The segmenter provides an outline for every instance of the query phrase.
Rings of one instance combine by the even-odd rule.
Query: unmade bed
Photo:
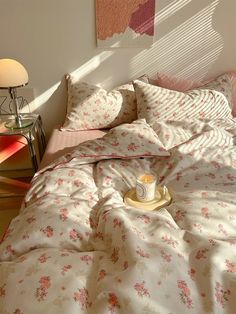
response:
[[[134,88],[137,104],[137,117],[132,121],[116,124],[104,133],[99,132],[91,138],[64,152],[60,157],[46,161],[35,175],[19,214],[11,223],[0,245],[0,313],[19,313],[23,314],[40,313],[133,313],[137,314],[156,313],[166,314],[195,313],[235,313],[236,306],[236,123],[226,97],[207,88],[186,93],[187,101],[182,94],[171,98],[165,105],[166,97],[159,93],[174,93],[145,82],[135,81]],[[172,193],[172,203],[160,209],[149,211],[125,205],[124,194],[136,185],[137,173],[153,171],[158,177],[161,186],[165,185]],[[204,94],[200,100],[193,98],[200,93]],[[155,102],[162,99],[161,107]]]
[[[103,136],[108,132],[105,130],[92,130],[69,132],[62,132],[60,129],[60,125],[52,130],[45,152],[39,167],[41,169],[43,168],[58,158],[71,151],[75,148],[81,143],[86,142],[84,141],[95,139]]]

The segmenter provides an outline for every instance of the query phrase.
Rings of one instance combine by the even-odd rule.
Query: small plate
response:
[[[161,185],[158,185],[157,188],[156,193],[156,197],[154,200],[146,202],[139,202],[136,196],[136,192],[135,188],[130,189],[126,194],[125,193],[124,200],[125,204],[136,208],[145,210],[150,211],[159,209],[170,204],[172,199],[171,195],[169,191],[165,186],[164,190]]]

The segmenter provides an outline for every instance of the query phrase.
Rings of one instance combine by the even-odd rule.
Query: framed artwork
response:
[[[17,91],[18,107],[20,112],[23,113],[29,113],[32,111],[34,99],[34,89],[32,88],[18,88]],[[10,114],[14,113],[14,106],[12,102],[12,100],[7,89],[0,89],[0,114]]]
[[[153,42],[154,32],[155,8],[155,0],[96,0],[96,23],[97,45],[100,48],[132,47],[147,47],[151,46]]]

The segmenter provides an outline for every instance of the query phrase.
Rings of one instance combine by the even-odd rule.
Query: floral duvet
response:
[[[202,120],[174,121],[163,121],[155,124],[151,127],[143,120],[114,128],[101,139],[89,141],[80,145],[73,151],[37,173],[33,179],[31,188],[26,196],[19,215],[11,222],[0,246],[0,313],[11,314],[63,313],[67,314],[82,313],[104,314],[109,313],[161,314],[204,313],[236,313],[236,149],[235,145],[236,127],[235,119],[210,121]],[[173,200],[169,206],[156,211],[147,211],[133,208],[124,204],[123,198],[125,193],[135,185],[137,173],[148,170],[155,171],[162,183],[172,190]]]

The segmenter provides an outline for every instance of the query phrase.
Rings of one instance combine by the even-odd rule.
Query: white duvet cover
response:
[[[152,129],[142,120],[129,125],[124,125],[111,130],[104,138],[83,143],[75,150],[36,174],[19,215],[11,223],[0,246],[0,313],[11,314],[63,313],[67,314],[88,313],[100,314],[109,313],[161,314],[204,313],[236,313],[236,148],[235,144],[236,128],[235,120],[205,121],[164,121],[156,124]],[[137,173],[149,169],[156,172],[162,183],[171,189],[173,194],[173,202],[168,206],[157,211],[147,211],[126,206],[123,200],[124,193],[135,186]],[[168,152],[163,147],[163,142]]]

